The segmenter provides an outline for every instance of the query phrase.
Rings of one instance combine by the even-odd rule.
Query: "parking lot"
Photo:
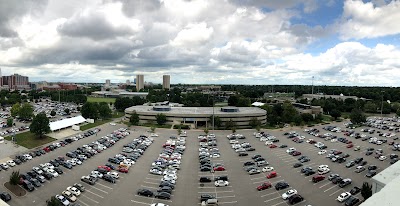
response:
[[[354,172],[356,166],[345,168],[346,163],[361,156],[367,162],[365,166],[376,165],[378,173],[389,166],[389,159],[381,161],[373,156],[365,156],[365,150],[370,147],[377,149],[382,148],[385,156],[395,152],[391,150],[392,146],[387,143],[380,145],[372,144],[367,141],[346,136],[342,133],[334,133],[339,137],[345,137],[353,142],[354,148],[347,148],[347,144],[338,141],[334,142],[310,135],[300,128],[263,131],[276,137],[280,141],[275,143],[278,146],[285,144],[288,148],[270,148],[253,135],[256,130],[241,130],[237,132],[244,135],[247,139],[240,139],[239,142],[247,142],[257,150],[247,152],[249,156],[239,156],[232,148],[227,136],[231,131],[215,131],[220,157],[211,158],[212,162],[222,164],[226,169],[225,171],[203,172],[199,171],[199,143],[198,136],[204,134],[202,131],[188,131],[186,139],[186,149],[181,161],[177,182],[170,200],[162,200],[152,197],[137,196],[136,191],[141,188],[147,188],[153,191],[158,190],[158,185],[162,176],[153,175],[149,173],[152,163],[159,155],[163,149],[162,145],[168,140],[171,135],[176,135],[176,130],[162,129],[156,129],[159,136],[137,161],[127,173],[120,173],[120,177],[115,184],[100,180],[94,185],[83,183],[80,178],[99,166],[107,162],[107,159],[121,152],[123,146],[142,134],[147,134],[147,128],[135,127],[129,136],[119,141],[112,147],[85,161],[85,163],[70,170],[62,168],[66,172],[58,178],[46,181],[45,186],[40,187],[23,197],[17,198],[13,195],[9,205],[45,205],[45,201],[53,195],[59,194],[68,186],[78,183],[83,184],[87,189],[78,198],[77,203],[87,206],[96,205],[111,205],[117,203],[121,205],[148,205],[159,202],[169,205],[200,205],[199,197],[203,194],[209,194],[215,196],[221,205],[289,205],[288,201],[282,199],[282,194],[291,189],[295,189],[305,199],[296,205],[344,205],[336,200],[337,196],[344,192],[348,191],[355,186],[361,187],[362,183],[370,180],[365,176],[367,170],[358,173]],[[73,143],[23,164],[15,167],[14,170],[26,171],[39,164],[47,162],[59,156],[64,156],[69,151],[109,133],[123,125],[112,126],[107,124],[101,127],[102,131],[97,136],[92,136]],[[315,183],[311,181],[314,175],[307,176],[301,172],[301,168],[309,166],[315,169],[320,165],[328,165],[331,171],[324,176],[336,173],[352,180],[351,184],[343,188],[327,179]],[[243,163],[251,161],[254,154],[262,155],[278,175],[269,179],[265,177],[271,172],[262,172],[258,174],[249,175],[243,168]],[[317,153],[321,150],[311,144],[307,143],[308,138],[326,144],[328,150],[335,149],[350,155],[344,163],[333,162],[325,156],[329,153],[321,155]],[[229,185],[225,187],[215,187],[214,182],[206,183],[199,183],[200,177],[209,177],[213,180],[216,176],[229,176]],[[268,181],[273,187],[277,182],[287,182],[289,187],[278,191],[274,187],[259,191],[255,188]],[[297,143],[283,134],[293,130],[305,138],[303,143]],[[303,155],[308,156],[310,161],[304,162],[302,167],[296,168],[292,165],[299,162],[298,158]],[[12,169],[7,171],[0,171],[0,177],[3,183],[8,179]],[[289,155],[286,150],[292,147],[301,152],[300,156]],[[321,126],[317,126],[321,134],[328,133]],[[355,151],[354,146],[360,146],[360,150]],[[361,193],[354,195],[361,200]],[[366,127],[354,129],[358,132]],[[7,191],[2,185],[0,190]],[[344,128],[342,123],[336,125]]]

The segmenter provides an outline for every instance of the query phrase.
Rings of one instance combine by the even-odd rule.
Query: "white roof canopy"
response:
[[[54,122],[50,122],[50,130],[53,131],[65,128],[70,127],[73,125],[78,124],[85,122],[86,122],[86,119],[81,116],[77,116],[75,117],[69,118]]]

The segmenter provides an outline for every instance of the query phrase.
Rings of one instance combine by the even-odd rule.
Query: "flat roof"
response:
[[[396,162],[396,163],[385,169],[377,174],[373,177],[374,180],[381,183],[382,184],[386,185],[395,179],[400,176],[400,162]],[[400,183],[400,180],[399,181]]]
[[[75,117],[69,118],[68,118],[61,120],[53,122],[50,122],[49,127],[50,125],[50,130],[53,131],[60,129],[66,128],[76,124],[78,124],[82,123],[86,121],[87,120],[80,115]]]
[[[396,177],[395,179],[390,179],[393,180],[389,183],[378,192],[374,194],[364,202],[359,206],[375,206],[379,205],[386,206],[393,206],[398,205],[398,196],[400,192],[400,177]]]
[[[145,106],[142,105],[138,106],[133,106],[126,109],[127,112],[132,111],[134,110],[138,112],[156,112],[160,113],[177,114],[213,114],[213,107],[171,107],[171,111],[155,111],[153,110],[153,106]],[[222,114],[256,114],[265,113],[266,115],[266,111],[257,107],[231,107],[233,108],[237,108],[240,110],[237,112],[223,112],[221,111],[221,107],[214,107],[214,113],[215,115]]]

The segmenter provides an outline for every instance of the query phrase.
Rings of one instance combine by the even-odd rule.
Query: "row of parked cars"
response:
[[[170,199],[175,188],[176,182],[178,178],[178,171],[180,168],[181,161],[185,148],[177,148],[177,142],[179,142],[179,145],[185,145],[186,141],[185,137],[181,137],[177,138],[173,138],[168,140],[164,145],[169,145],[162,148],[164,148],[161,152],[158,157],[151,165],[150,174],[162,176],[158,189],[155,192],[148,188],[141,188],[137,191],[137,195],[145,196],[149,197],[153,197],[160,199]]]
[[[0,128],[7,128],[6,130],[0,132],[0,135],[3,136],[11,135],[11,134],[26,130],[30,129],[28,128],[30,127],[26,125],[18,127],[16,127],[10,128],[9,129],[7,123],[3,122],[1,123],[0,124]]]

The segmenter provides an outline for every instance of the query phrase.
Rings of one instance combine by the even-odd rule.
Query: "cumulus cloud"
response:
[[[383,1],[378,1],[378,4],[374,4],[373,2],[368,2],[364,3],[363,1],[355,0],[344,1],[344,6],[343,19],[340,23],[340,34],[343,39],[358,39],[369,38],[382,37],[388,35],[394,35],[400,33],[400,28],[398,25],[398,19],[400,19],[400,1],[396,0],[386,3]]]

